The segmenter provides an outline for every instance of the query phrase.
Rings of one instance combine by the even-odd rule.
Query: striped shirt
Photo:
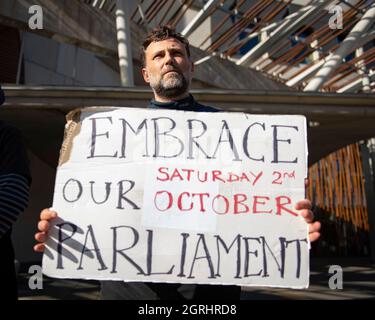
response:
[[[12,226],[16,221],[19,216],[27,207],[29,195],[29,186],[31,180],[29,170],[29,165],[26,151],[21,134],[17,129],[0,121],[0,242],[4,236],[9,236]]]
[[[24,176],[17,174],[8,174],[6,175],[1,175],[0,178],[0,239],[9,230],[16,221],[20,213],[22,213],[26,208],[28,203],[29,193],[29,187],[28,180]]]

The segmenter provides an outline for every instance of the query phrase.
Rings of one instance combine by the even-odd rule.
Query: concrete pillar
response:
[[[124,86],[130,87],[134,86],[132,57],[131,48],[130,22],[129,15],[129,0],[116,0],[116,24],[118,45],[119,67],[120,67],[121,85]]]

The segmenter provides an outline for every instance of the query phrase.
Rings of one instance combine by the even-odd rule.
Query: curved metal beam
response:
[[[304,91],[316,91],[320,89],[332,73],[342,62],[345,57],[352,52],[355,48],[361,46],[358,42],[361,38],[361,36],[365,34],[375,21],[375,2],[367,11],[363,16],[360,21],[356,24],[348,35],[343,41],[340,46],[332,56],[322,67],[304,89]]]

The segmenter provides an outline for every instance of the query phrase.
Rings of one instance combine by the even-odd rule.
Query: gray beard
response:
[[[153,87],[154,90],[157,95],[166,98],[170,99],[178,97],[186,93],[188,89],[189,85],[186,79],[182,74],[177,74],[179,75],[172,78],[174,79],[165,80],[163,79],[155,85]]]

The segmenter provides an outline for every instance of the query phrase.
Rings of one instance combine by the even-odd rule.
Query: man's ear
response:
[[[195,66],[193,62],[191,60],[191,72],[193,75],[195,68]]]
[[[142,75],[145,82],[147,83],[151,82],[149,80],[149,76],[148,72],[146,68],[142,68]]]

